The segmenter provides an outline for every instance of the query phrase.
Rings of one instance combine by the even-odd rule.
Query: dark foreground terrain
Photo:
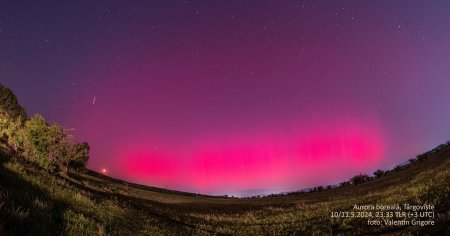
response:
[[[180,235],[193,234],[210,235],[235,234],[239,235],[320,234],[417,234],[448,235],[450,231],[450,209],[449,205],[450,191],[450,146],[431,151],[422,157],[411,160],[411,164],[397,168],[378,178],[374,177],[358,185],[353,184],[309,193],[298,193],[282,196],[246,199],[211,197],[136,185],[113,179],[94,172],[70,172],[66,175],[49,173],[17,159],[6,145],[1,144],[0,183],[0,235]],[[416,218],[421,220],[434,219],[436,226],[385,226],[368,226],[367,219],[402,219],[387,215],[376,217],[350,217],[336,218],[330,216],[333,211],[358,211],[353,209],[354,205],[403,204],[431,204],[435,206],[434,217],[426,216]]]

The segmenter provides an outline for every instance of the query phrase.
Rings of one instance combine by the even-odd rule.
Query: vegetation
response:
[[[427,159],[397,172],[389,172],[379,178],[372,179],[357,185],[348,185],[310,193],[295,193],[281,196],[247,199],[213,197],[175,192],[128,183],[91,172],[86,173],[68,170],[67,175],[55,175],[41,170],[30,163],[23,163],[15,156],[0,169],[0,235],[50,235],[54,234],[83,235],[124,235],[237,234],[244,235],[267,234],[327,234],[331,233],[354,234],[368,233],[372,234],[385,233],[408,234],[424,233],[446,235],[450,232],[450,210],[449,206],[450,192],[450,147],[444,151],[430,155]],[[367,219],[353,218],[330,218],[331,211],[352,211],[353,204],[382,204],[386,205],[398,203],[423,204],[435,204],[435,216],[436,226],[411,226],[405,227],[383,226],[367,226]],[[9,149],[5,149],[3,156],[13,152]]]
[[[19,103],[17,99],[12,90],[0,84],[0,103],[3,111],[7,113],[8,115],[14,119],[18,118],[22,119],[26,119],[27,115],[25,110]]]
[[[373,173],[375,177],[379,178],[383,176],[385,173],[383,170],[378,170]]]
[[[187,234],[204,235],[221,235],[225,234],[246,235],[283,235],[288,234],[303,235],[344,234],[417,234],[448,235],[450,231],[450,145],[447,144],[420,156],[420,161],[414,161],[398,170],[376,171],[373,177],[361,174],[338,186],[316,187],[307,192],[286,193],[279,196],[246,199],[208,196],[173,191],[138,185],[118,180],[84,169],[88,157],[89,147],[86,143],[75,143],[65,129],[56,124],[50,125],[39,115],[23,120],[12,117],[9,113],[3,111],[0,121],[1,134],[0,149],[0,229],[0,235],[183,235]],[[435,226],[369,226],[365,218],[341,218],[331,217],[331,212],[340,211],[353,211],[354,204],[381,204],[385,205],[402,203],[417,204],[431,204],[435,206],[434,214]],[[430,217],[424,216],[416,218],[426,220]],[[379,217],[380,221],[391,217]]]
[[[87,143],[77,143],[73,142],[72,138],[63,127],[57,124],[48,124],[43,116],[38,114],[26,120],[26,113],[24,108],[19,105],[17,99],[10,89],[0,85],[0,119],[0,136],[4,142],[11,146],[14,151],[20,156],[46,170],[52,171],[59,170],[67,171],[69,167],[79,168],[83,168],[88,161],[89,147]]]
[[[67,171],[70,163],[78,163],[78,166],[84,166],[88,159],[89,146],[85,143],[79,144],[71,141],[71,136],[66,134],[64,128],[56,124],[48,125],[43,117],[39,115],[35,115],[30,120],[26,121],[24,127],[19,134],[19,142],[23,149],[23,156],[29,160],[36,163],[41,167],[48,170],[53,170],[58,169]]]
[[[351,182],[355,185],[357,185],[365,182],[369,180],[370,179],[368,175],[362,174],[358,174],[360,175],[357,175],[352,178],[351,177]]]

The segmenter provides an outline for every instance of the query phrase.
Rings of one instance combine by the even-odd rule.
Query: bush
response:
[[[369,180],[370,179],[369,176],[368,176],[364,174],[361,174],[357,175],[351,178],[351,182],[355,185],[357,185],[365,182]]]
[[[10,116],[7,112],[0,108],[0,137],[2,141],[7,142],[10,144],[14,144],[19,141],[18,140],[18,134],[21,129],[22,129],[23,125],[23,121],[19,118],[14,118]]]
[[[384,175],[386,173],[382,170],[377,170],[373,173],[374,175],[375,176],[378,178]]]
[[[20,106],[13,92],[0,84],[0,142],[11,147],[19,155],[47,170],[66,170],[70,167],[79,169],[85,167],[89,157],[89,145],[86,143],[76,143],[71,140],[72,136],[68,135],[65,128],[57,124],[48,124],[43,116],[37,114],[27,120],[27,116],[24,108]]]
[[[12,91],[12,90],[0,84],[0,108],[13,118],[19,118],[23,120],[27,119],[27,115],[25,109],[21,106],[20,105],[17,98]]]
[[[70,136],[66,134],[64,128],[56,124],[48,125],[43,117],[39,115],[35,115],[30,120],[26,121],[22,133],[24,152],[26,158],[36,163],[43,168],[49,170],[53,170],[58,169],[67,171],[69,165],[78,168],[84,167],[88,159],[89,149],[89,145],[86,143],[73,143]]]
[[[421,162],[425,160],[427,158],[427,154],[424,153],[424,154],[417,155],[416,159]]]
[[[403,169],[403,167],[399,165],[395,166],[393,170],[396,172],[397,172]]]
[[[85,167],[89,158],[89,152],[90,148],[88,144],[88,143],[83,142],[85,143],[76,143],[71,145],[70,148],[70,154],[69,152],[70,159],[68,165],[70,167],[74,169],[81,169]]]

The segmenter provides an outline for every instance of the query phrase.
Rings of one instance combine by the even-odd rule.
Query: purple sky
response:
[[[278,192],[341,182],[358,173],[370,173],[379,168],[389,168],[450,139],[450,18],[448,1],[144,1],[125,1],[2,1],[0,8],[0,82],[12,88],[30,114],[41,113],[51,121],[77,129],[74,133],[80,141],[89,141],[92,150],[88,168],[98,171],[104,167],[111,176],[135,182],[174,189],[214,194],[240,194],[247,192]]]

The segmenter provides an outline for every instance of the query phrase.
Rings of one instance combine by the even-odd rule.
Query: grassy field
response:
[[[70,172],[66,175],[47,173],[30,164],[24,163],[10,152],[7,146],[1,145],[0,170],[0,235],[195,235],[273,235],[374,234],[378,233],[393,234],[434,234],[445,235],[450,233],[450,150],[448,146],[438,151],[430,152],[424,160],[418,160],[405,167],[358,185],[350,185],[309,193],[297,193],[292,195],[247,199],[212,197],[142,186],[113,179],[94,172]],[[385,205],[402,203],[417,204],[431,204],[435,206],[434,213],[435,226],[367,226],[367,218],[331,218],[331,211],[353,211],[354,204],[380,204]],[[380,221],[391,217],[380,217]],[[421,217],[422,221],[430,217]]]

